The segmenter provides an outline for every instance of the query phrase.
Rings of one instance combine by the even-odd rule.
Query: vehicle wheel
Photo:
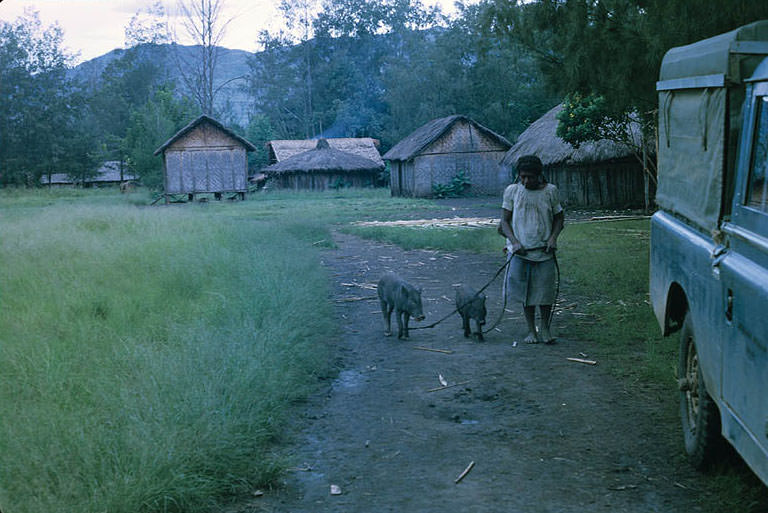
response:
[[[678,370],[680,395],[680,408],[684,438],[686,452],[694,466],[699,469],[703,469],[709,466],[717,457],[722,446],[720,419],[718,408],[706,389],[699,364],[699,360],[690,313],[685,317],[680,336],[680,349]]]

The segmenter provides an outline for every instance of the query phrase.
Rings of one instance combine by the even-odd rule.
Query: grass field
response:
[[[318,248],[329,245],[328,223],[345,217],[388,216],[403,208],[403,200],[394,203],[381,191],[364,193],[271,195],[240,203],[221,202],[147,208],[148,194],[121,195],[113,191],[16,191],[0,193],[0,262],[0,456],[0,505],[13,512],[74,511],[78,512],[203,511],[229,495],[242,493],[269,483],[286,464],[276,459],[271,448],[286,424],[285,408],[306,395],[318,376],[331,372],[328,343],[335,334],[328,298],[328,278],[319,262]]]

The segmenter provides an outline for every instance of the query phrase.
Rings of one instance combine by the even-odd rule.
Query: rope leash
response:
[[[502,271],[507,270],[512,260],[512,254],[506,261],[496,272],[489,282],[488,282],[479,290],[475,294],[471,299],[455,308],[448,314],[437,321],[429,325],[410,328],[409,330],[429,329],[433,328],[450,317],[462,308],[476,299],[500,275]],[[486,334],[496,328],[503,318],[506,309],[507,299],[506,284],[507,280],[505,278],[502,288],[503,304],[498,317],[491,327],[485,330],[481,330],[481,334]],[[559,294],[560,282],[560,271],[558,262],[555,254],[553,252],[553,257],[557,275],[555,299],[552,306],[546,328],[550,328],[554,314],[555,308]],[[547,245],[528,249],[525,251],[532,251],[546,249]]]
[[[484,285],[480,290],[476,292],[472,299],[465,303],[460,306],[462,307],[466,305],[473,301],[498,277],[500,273],[508,267],[512,259],[508,259],[496,272],[489,282]],[[454,314],[458,312],[460,307],[456,307],[455,309],[448,314],[442,318],[428,326],[421,326],[417,327],[409,328],[409,330],[429,329],[433,328]]]

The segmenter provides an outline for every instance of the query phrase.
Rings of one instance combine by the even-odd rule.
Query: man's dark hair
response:
[[[537,156],[533,155],[526,155],[519,158],[516,166],[518,174],[524,172],[532,172],[538,174],[542,174],[543,170],[543,165],[541,161]]]

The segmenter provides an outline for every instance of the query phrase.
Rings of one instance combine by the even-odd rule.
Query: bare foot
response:
[[[555,342],[555,338],[551,336],[549,329],[546,327],[542,327],[539,332],[540,338],[545,344],[552,344]]]
[[[531,332],[524,338],[524,343],[529,344],[535,344],[539,342],[538,338],[536,336],[533,332]]]

